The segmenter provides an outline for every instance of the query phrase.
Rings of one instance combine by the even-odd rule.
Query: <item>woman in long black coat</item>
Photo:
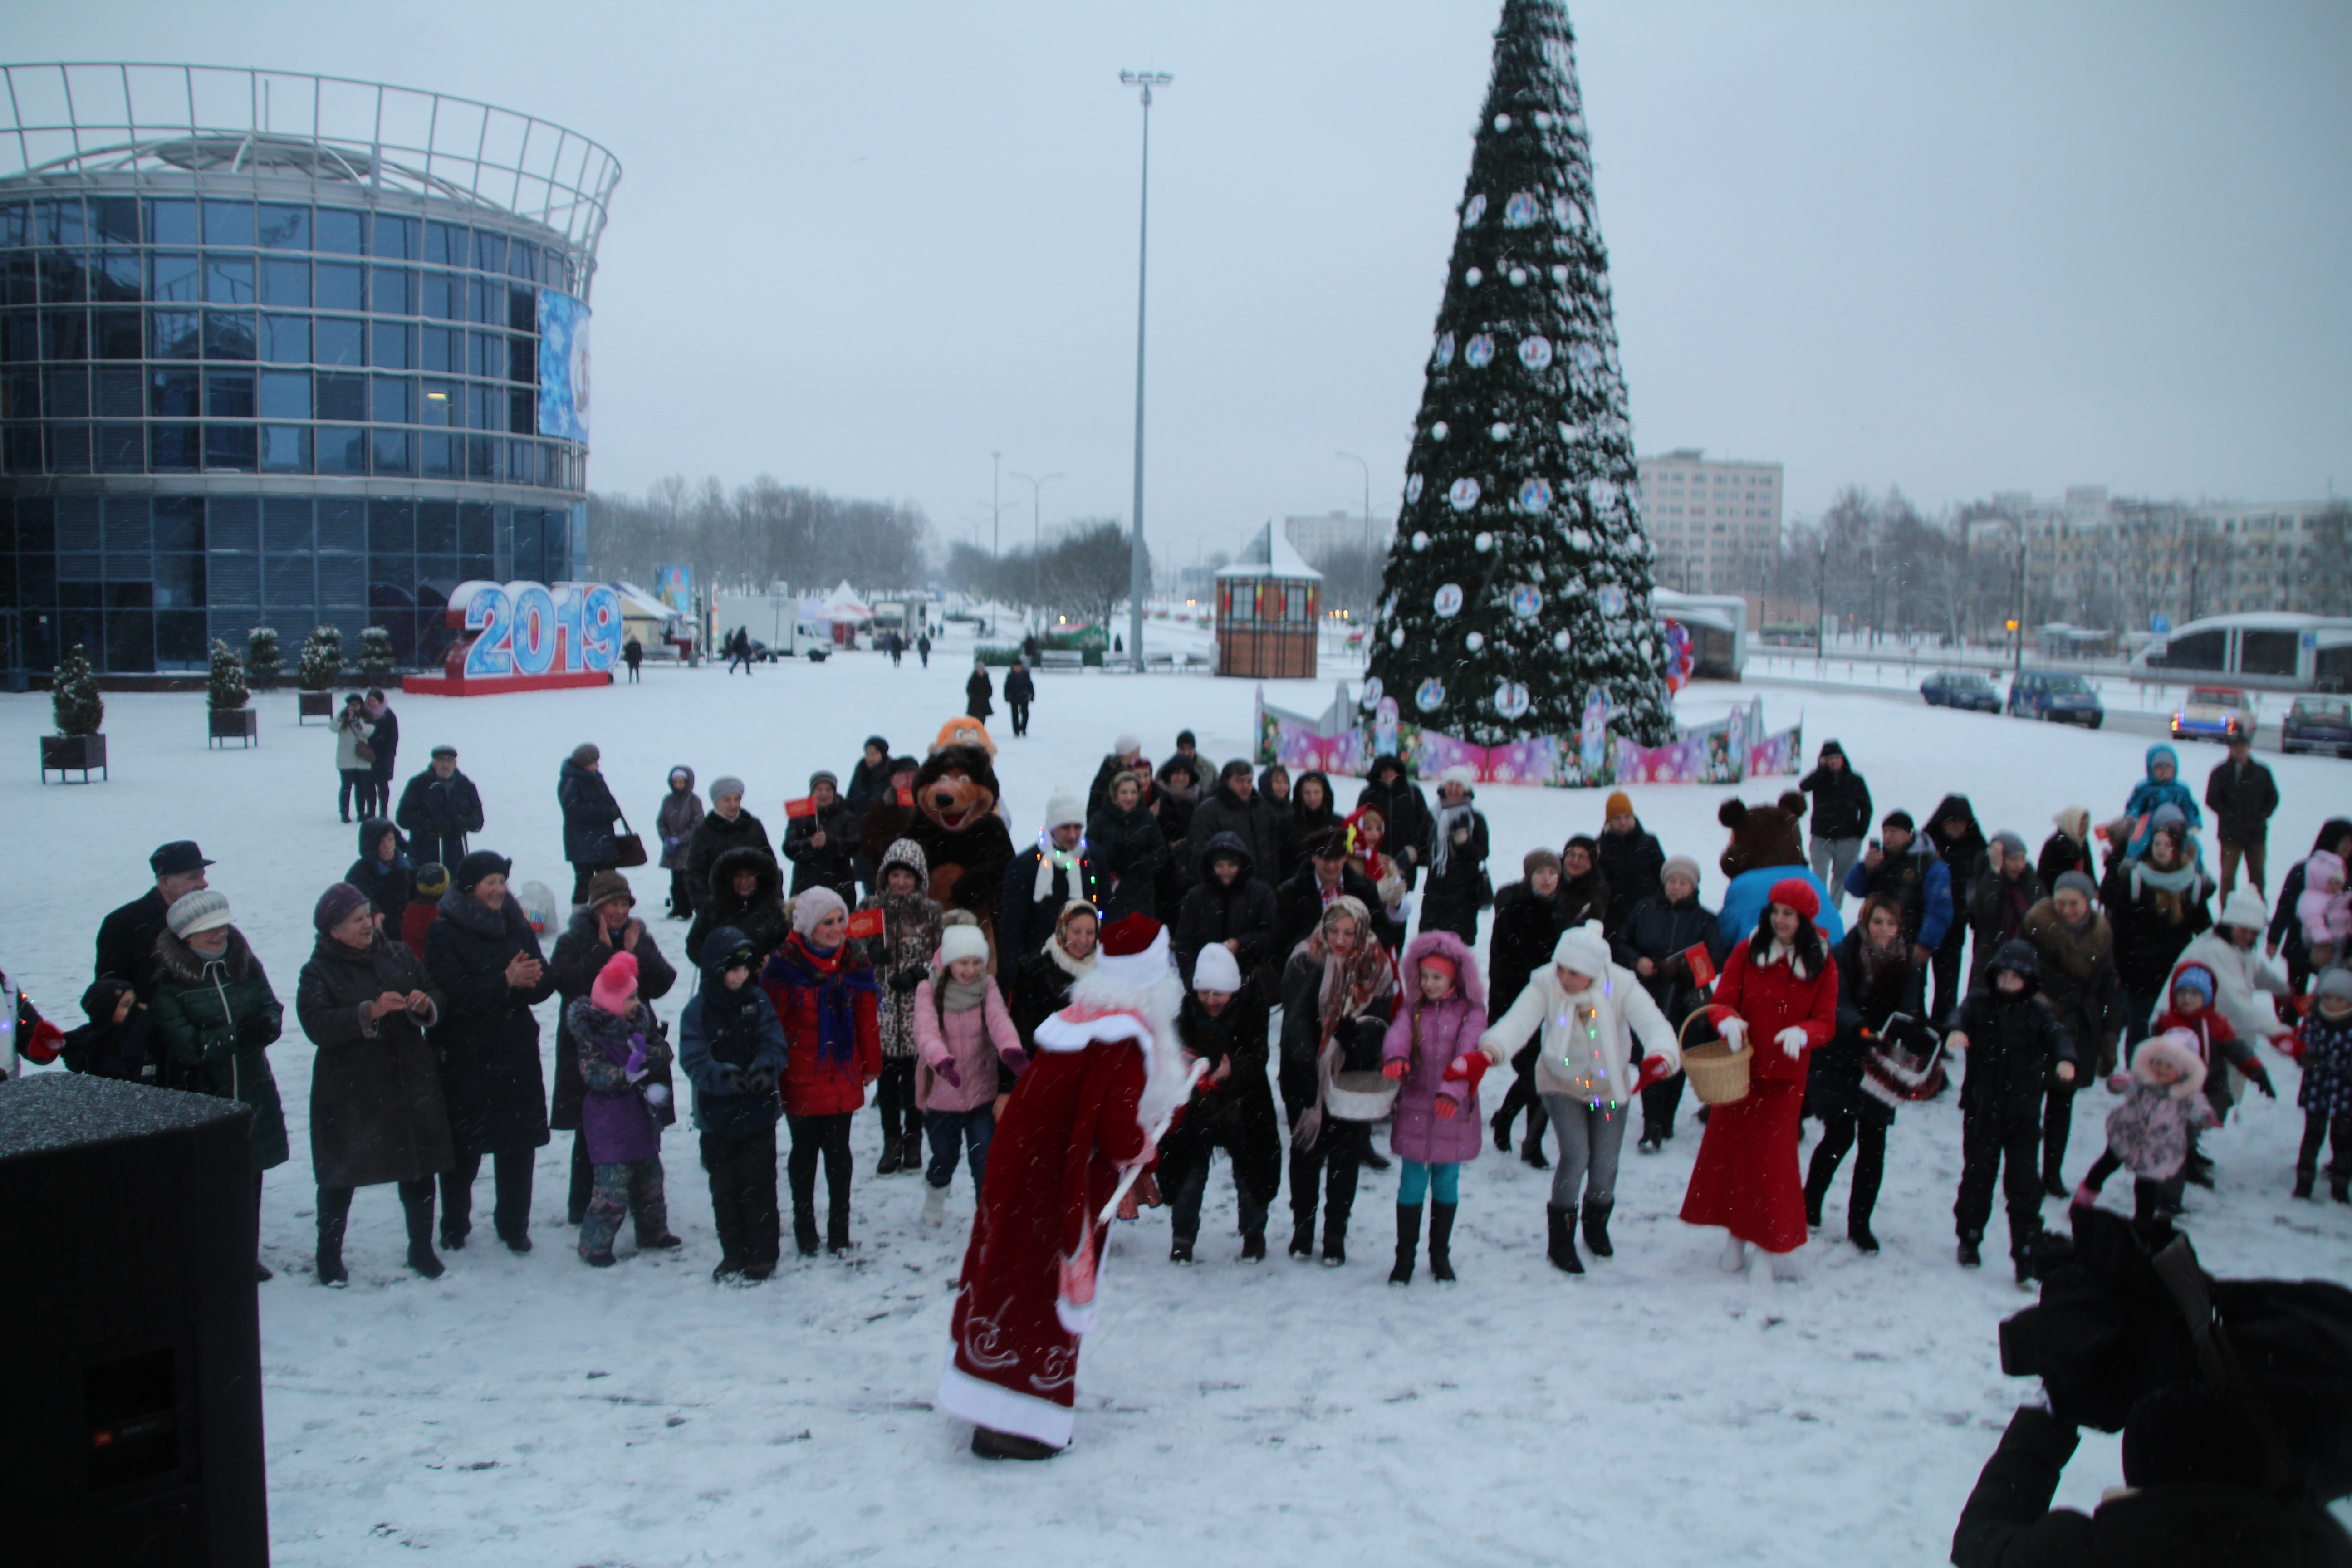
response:
[[[1197,988],[1188,990],[1178,1020],[1183,1047],[1204,1062],[1206,1071],[1178,1126],[1161,1142],[1159,1182],[1171,1201],[1174,1231],[1171,1261],[1191,1263],[1205,1180],[1213,1150],[1223,1149],[1234,1165],[1245,1261],[1264,1260],[1266,1212],[1279,1192],[1282,1159],[1280,1132],[1267,1070],[1271,1006],[1262,973],[1244,980],[1217,1014],[1211,1014]]]
[[[494,1226],[499,1237],[517,1254],[531,1250],[528,1231],[534,1151],[551,1142],[538,1026],[530,1008],[554,994],[556,977],[544,963],[539,941],[506,885],[510,862],[490,851],[478,849],[464,858],[426,937],[426,970],[446,1002],[433,1037],[439,1057],[455,1157],[442,1182],[441,1244],[445,1248],[461,1248],[471,1227],[472,1188],[484,1155],[495,1156]]]
[[[438,1018],[444,997],[406,946],[378,931],[367,900],[347,883],[328,889],[314,910],[317,942],[297,982],[296,1010],[300,1027],[318,1049],[311,1078],[310,1118],[312,1162],[319,1188],[317,1274],[322,1285],[345,1281],[342,1246],[354,1188],[396,1182],[406,1219],[409,1266],[430,1279],[445,1271],[433,1248],[434,1178],[454,1163],[439,1065],[425,1033]]]
[[[970,717],[983,723],[993,712],[992,701],[993,687],[984,667],[976,661],[972,671],[967,681],[967,710]]]
[[[601,775],[601,751],[592,742],[577,746],[560,769],[558,795],[563,824],[564,857],[574,867],[575,878],[571,902],[575,909],[585,901],[587,885],[597,871],[618,868],[619,850],[615,824],[624,816],[607,784]]]
[[[1811,1157],[1805,1189],[1808,1226],[1819,1229],[1826,1194],[1848,1151],[1858,1145],[1847,1215],[1849,1239],[1866,1256],[1880,1250],[1870,1226],[1883,1176],[1886,1131],[1895,1118],[1895,1107],[1864,1089],[1866,1052],[1887,1039],[1889,1019],[1902,1014],[1913,1019],[1911,1045],[1932,1039],[1920,1017],[1927,973],[1902,938],[1903,910],[1892,895],[1875,894],[1867,899],[1834,954],[1838,983],[1835,1036],[1812,1052],[1808,1069],[1807,1110],[1822,1120],[1825,1134]]]

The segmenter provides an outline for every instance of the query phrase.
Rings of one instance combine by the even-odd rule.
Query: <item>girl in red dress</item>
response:
[[[1686,1224],[1726,1226],[1731,1235],[1721,1262],[1727,1272],[1741,1269],[1751,1243],[1769,1256],[1776,1279],[1794,1279],[1791,1255],[1808,1237],[1799,1161],[1800,1122],[1811,1050],[1834,1036],[1838,980],[1835,965],[1814,922],[1819,899],[1809,882],[1790,877],[1775,883],[1757,931],[1732,950],[1713,998],[1725,1038],[1752,1047],[1749,1092],[1738,1102],[1713,1107],[1680,1215]]]

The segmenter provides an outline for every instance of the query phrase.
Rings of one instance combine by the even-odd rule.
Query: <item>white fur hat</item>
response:
[[[944,927],[937,962],[942,970],[956,962],[969,958],[985,959],[990,955],[987,940],[978,922],[966,911],[951,911]],[[961,921],[954,919],[958,914],[963,917]]]
[[[1466,791],[1474,789],[1475,781],[1475,772],[1466,765],[1457,765],[1444,769],[1439,778],[1440,784],[1457,784]]]
[[[1085,826],[1084,802],[1066,789],[1058,789],[1050,796],[1046,806],[1045,826],[1049,832],[1061,826],[1069,825]]]
[[[2144,1039],[2135,1049],[2131,1060],[2132,1074],[2138,1081],[2153,1083],[2147,1070],[2151,1063],[2161,1062],[2170,1066],[2178,1075],[2170,1091],[2172,1099],[2185,1100],[2201,1092],[2208,1075],[2197,1036],[2187,1029],[2176,1029]]]
[[[1561,933],[1551,956],[1553,964],[1596,979],[1606,977],[1611,961],[1611,951],[1599,921],[1589,921]]]
[[[2268,925],[2268,913],[2263,896],[2250,888],[2242,887],[2229,895],[2215,923],[2261,931]]]
[[[1196,956],[1191,983],[1195,989],[1234,993],[1241,988],[1242,977],[1238,964],[1233,953],[1220,942],[1202,948]]]

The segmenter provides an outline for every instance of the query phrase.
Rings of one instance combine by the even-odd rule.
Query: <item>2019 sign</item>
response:
[[[463,695],[607,684],[618,659],[623,635],[621,604],[615,592],[606,584],[465,582],[451,594],[446,611],[448,626],[463,634],[449,649],[442,678],[414,677],[404,684],[410,692]]]

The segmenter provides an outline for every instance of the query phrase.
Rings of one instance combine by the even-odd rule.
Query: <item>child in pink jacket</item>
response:
[[[1403,1163],[1397,1203],[1398,1240],[1391,1284],[1408,1285],[1412,1277],[1425,1198],[1431,1200],[1429,1245],[1432,1276],[1441,1283],[1454,1280],[1449,1242],[1459,1200],[1460,1165],[1477,1157],[1485,1129],[1477,1092],[1485,1072],[1498,1060],[1479,1045],[1488,1023],[1484,982],[1475,958],[1455,933],[1423,931],[1406,947],[1400,969],[1406,993],[1384,1037],[1382,1073],[1399,1085],[1391,1150]]]
[[[972,915],[958,910],[948,914],[934,967],[917,989],[912,1012],[918,1059],[914,1096],[931,1145],[923,1224],[941,1226],[960,1145],[967,1151],[977,1201],[993,1128],[1000,1062],[1016,1075],[1026,1068],[1026,1056],[999,990],[987,973],[988,950],[985,936]]]
[[[2346,938],[2352,935],[2352,893],[2346,890],[2346,868],[2340,857],[2327,850],[2315,850],[2305,863],[2305,887],[2295,906],[2315,972],[2341,960]]]

